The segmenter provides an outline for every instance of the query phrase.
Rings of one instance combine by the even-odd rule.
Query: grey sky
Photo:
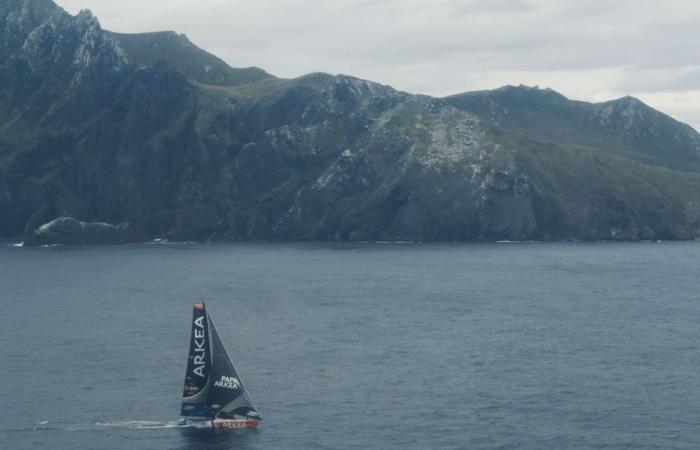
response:
[[[196,44],[220,57],[235,67],[258,66],[277,76],[292,77],[315,71],[349,74],[390,85],[402,90],[439,96],[471,90],[495,88],[505,84],[526,84],[552,88],[571,98],[593,101],[601,101],[632,94],[654,107],[700,129],[700,2],[689,0],[579,0],[373,0],[57,0],[60,5],[73,14],[84,8],[90,8],[106,29],[124,32],[174,30],[185,34]]]

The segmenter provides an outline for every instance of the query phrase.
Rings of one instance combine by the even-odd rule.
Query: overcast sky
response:
[[[56,2],[73,14],[84,8],[90,8],[105,29],[123,32],[171,30],[186,34],[191,41],[236,67],[258,66],[279,77],[294,77],[317,71],[348,74],[390,85],[409,92],[442,96],[470,90],[495,88],[507,84],[523,84],[550,87],[571,98],[600,102],[630,94],[700,130],[700,1],[688,0],[571,0],[142,0],[60,0]]]

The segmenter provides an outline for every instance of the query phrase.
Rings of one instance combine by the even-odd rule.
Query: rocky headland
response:
[[[279,79],[258,68],[234,69],[175,32],[124,34],[105,31],[89,10],[72,17],[49,0],[7,0],[0,7],[0,239],[25,235],[28,242],[127,242],[135,237],[180,240],[389,240],[422,241],[597,239],[690,239],[698,236],[700,225],[700,135],[691,128],[631,97],[595,104],[570,100],[551,90],[518,85],[439,98],[401,92],[384,85],[344,75],[316,73],[293,79]],[[89,222],[132,225],[93,225]]]

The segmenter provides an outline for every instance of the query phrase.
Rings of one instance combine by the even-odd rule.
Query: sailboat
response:
[[[258,421],[262,420],[254,404],[224,347],[213,323],[203,303],[195,303],[193,307],[192,330],[180,417],[177,424],[182,427],[205,428],[257,428]]]

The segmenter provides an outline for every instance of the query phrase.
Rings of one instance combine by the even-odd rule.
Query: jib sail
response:
[[[237,373],[220,339],[213,322],[210,321],[210,332],[212,347],[212,355],[213,361],[211,375],[211,382],[209,394],[209,403],[211,407],[219,409],[223,413],[252,418],[261,420],[256,408],[250,396],[246,390],[240,377]]]
[[[253,403],[233,365],[203,304],[195,304],[193,308],[192,331],[181,411],[181,415],[188,417],[214,418],[218,415],[225,416],[243,416],[260,420],[261,419]]]

